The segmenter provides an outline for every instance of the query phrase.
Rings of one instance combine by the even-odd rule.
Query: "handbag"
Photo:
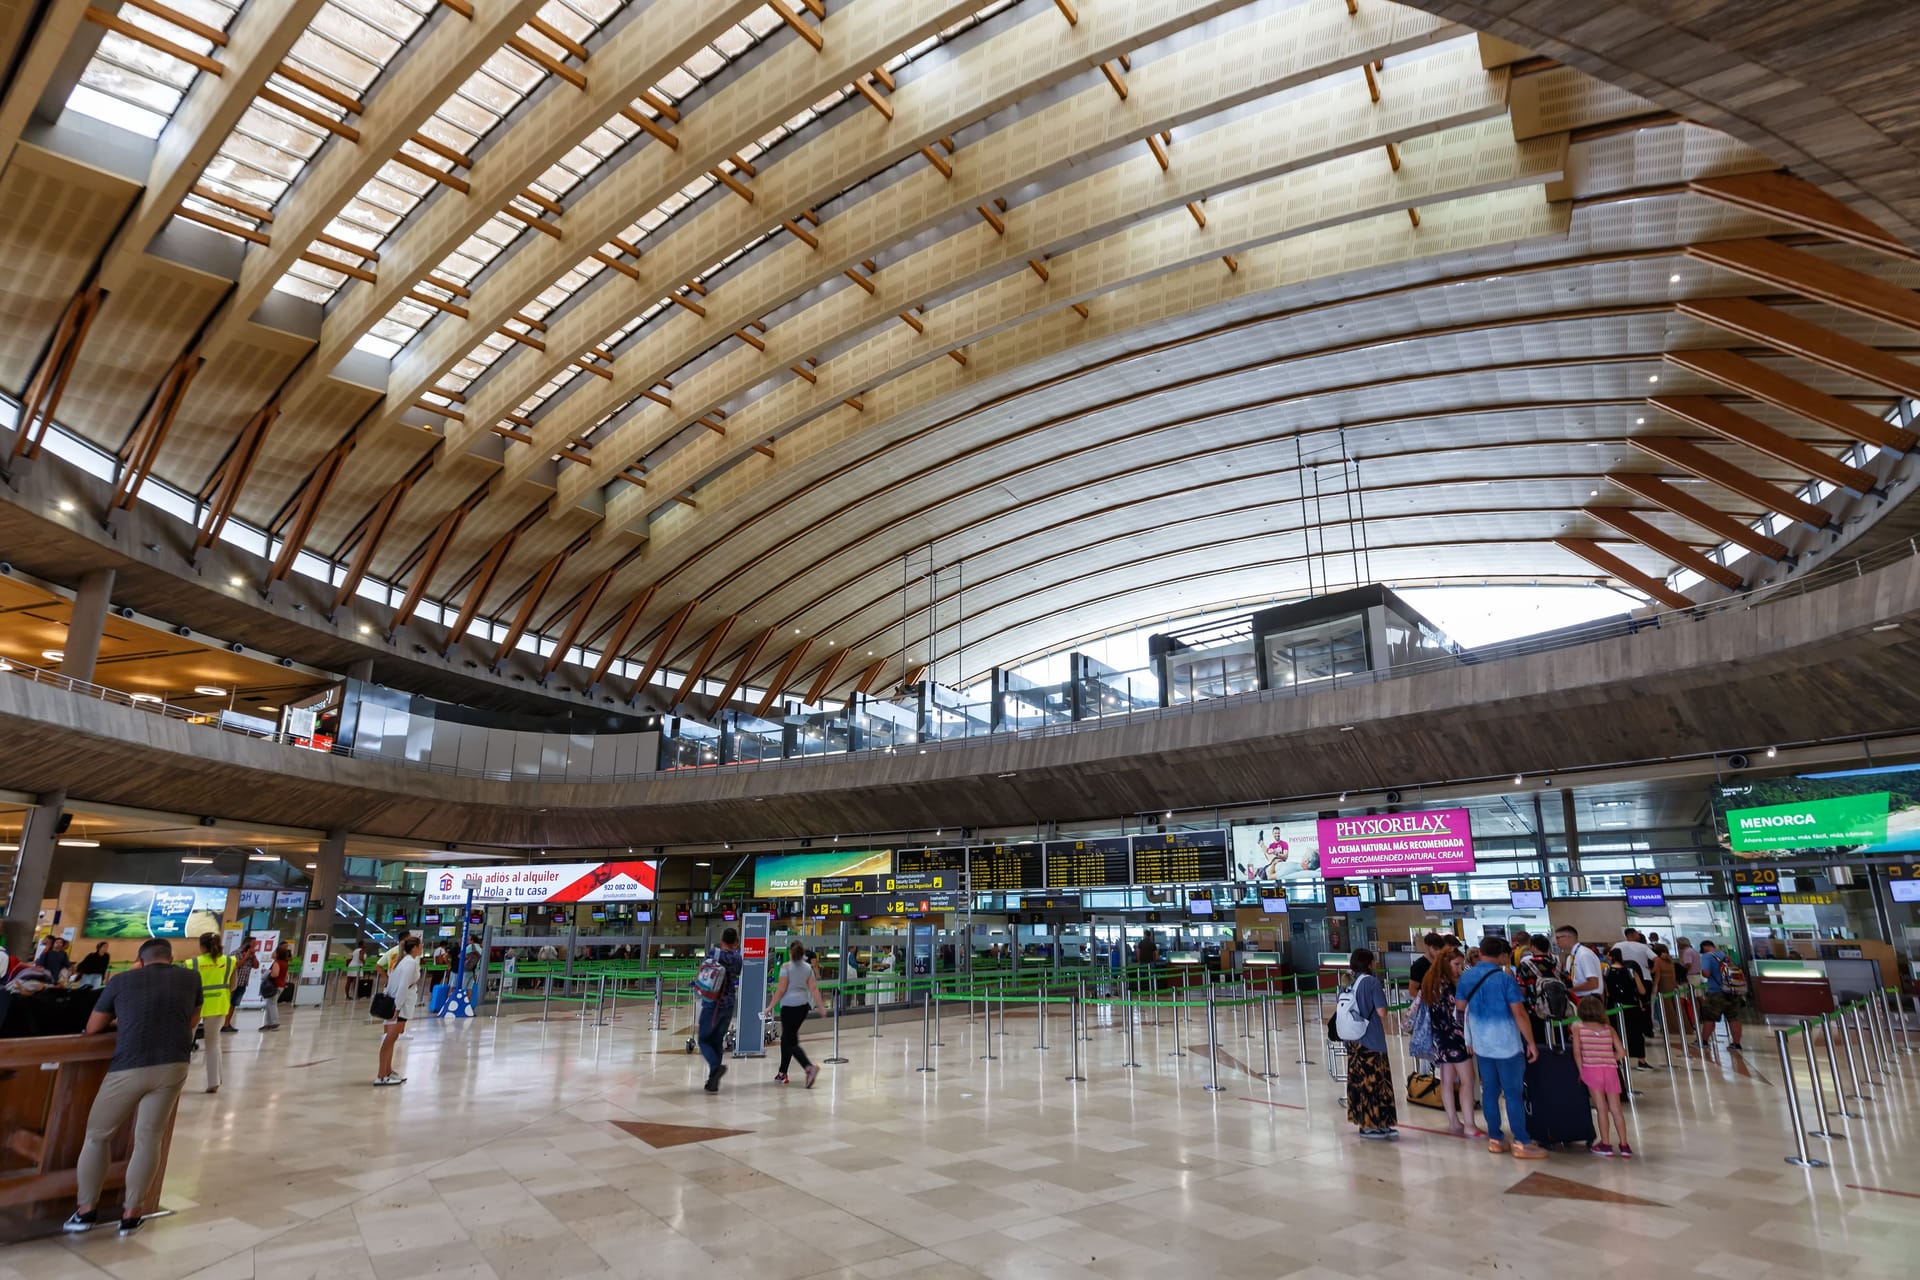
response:
[[[382,1020],[392,1018],[397,1008],[394,997],[386,992],[382,991],[374,995],[369,1002],[369,1012],[371,1016]]]
[[[1417,1070],[1408,1074],[1406,1086],[1406,1098],[1409,1104],[1444,1111],[1439,1078],[1429,1070]]]
[[[1434,1056],[1434,1042],[1431,1023],[1432,1011],[1423,1001],[1415,1005],[1411,1023],[1408,1050],[1411,1057],[1430,1061]]]

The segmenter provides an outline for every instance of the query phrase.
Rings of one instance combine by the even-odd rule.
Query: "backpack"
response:
[[[726,989],[729,975],[725,966],[713,955],[709,954],[702,962],[693,980],[693,988],[704,1000],[720,1000]]]
[[[1344,1042],[1351,1043],[1359,1041],[1369,1030],[1369,1019],[1361,1016],[1355,1011],[1356,995],[1359,983],[1357,981],[1339,994],[1333,1019],[1333,1028],[1338,1039]]]
[[[1544,974],[1536,981],[1530,1000],[1530,1007],[1535,1015],[1550,1022],[1563,1020],[1573,1015],[1573,1005],[1568,987],[1565,981],[1557,974]]]
[[[1749,990],[1749,982],[1743,970],[1729,958],[1723,955],[1720,970],[1720,980],[1723,991],[1730,996],[1745,997]]]

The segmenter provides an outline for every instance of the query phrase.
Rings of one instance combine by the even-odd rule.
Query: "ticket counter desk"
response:
[[[84,1140],[87,1117],[106,1072],[118,1038],[112,1033],[0,1039],[0,1246],[36,1237],[58,1234],[62,1220],[72,1211],[77,1187],[77,1162]],[[133,1123],[131,1119],[114,1140],[106,1182],[102,1220],[116,1212],[132,1145]],[[167,1152],[163,1145],[157,1178],[164,1184]],[[164,1140],[170,1145],[173,1117],[169,1117]]]
[[[1832,1012],[1836,1007],[1832,988],[1827,976],[1815,963],[1793,959],[1789,960],[1756,960],[1750,978],[1754,1006],[1762,1015],[1788,1017],[1813,1017]]]

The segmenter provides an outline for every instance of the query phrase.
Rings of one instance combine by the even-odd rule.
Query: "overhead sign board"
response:
[[[1321,872],[1324,877],[1470,872],[1475,868],[1470,812],[1462,807],[1317,820]]]
[[[1731,847],[1736,853],[1885,843],[1887,839],[1890,793],[1879,792],[1856,796],[1844,796],[1747,809],[1729,810],[1726,815]]]

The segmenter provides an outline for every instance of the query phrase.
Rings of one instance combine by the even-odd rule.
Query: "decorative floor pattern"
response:
[[[1206,1093],[1206,1054],[1168,1055],[1195,1042],[1190,1027],[1139,1027],[1131,1071],[1123,1033],[1102,1011],[1080,1049],[1085,1084],[1069,1084],[1064,1018],[1049,1052],[1035,1050],[1036,1024],[1010,1020],[990,1062],[981,1021],[945,1016],[934,1074],[920,1074],[921,1026],[891,1021],[875,1041],[864,1018],[842,1025],[843,1065],[825,1067],[815,1090],[772,1084],[779,1057],[735,1059],[719,1094],[701,1091],[704,1064],[672,1033],[632,1025],[420,1020],[400,1048],[405,1087],[371,1088],[378,1027],[343,1010],[295,1009],[277,1037],[253,1034],[253,1014],[224,1046],[227,1083],[218,1095],[184,1094],[164,1203],[178,1212],[123,1241],[107,1233],[0,1249],[0,1280],[548,1280],[729,1274],[763,1280],[815,1277],[1284,1278],[1318,1280],[1546,1272],[1577,1256],[1582,1274],[1648,1274],[1663,1280],[1910,1277],[1920,1224],[1920,1057],[1905,1057],[1858,1121],[1832,1118],[1849,1140],[1814,1145],[1828,1168],[1790,1168],[1783,1094],[1723,1060],[1639,1076],[1629,1135],[1641,1159],[1618,1162],[1570,1152],[1527,1166],[1438,1132],[1441,1116],[1405,1109],[1399,1142],[1362,1143],[1346,1123],[1323,1064],[1303,1065],[1291,1026],[1276,1041],[1277,1079],[1249,1076],[1265,1045],[1236,1035],[1218,1063],[1223,1093]],[[804,1042],[817,1059],[829,1056],[829,1027],[810,1023]]]

